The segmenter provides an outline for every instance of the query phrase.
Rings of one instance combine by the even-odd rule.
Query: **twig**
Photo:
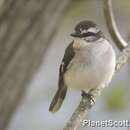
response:
[[[126,46],[127,48],[128,43],[127,45],[127,41],[126,43],[125,41],[120,34],[117,28],[113,13],[112,7],[112,3],[111,0],[104,0],[104,14],[106,21],[106,23],[108,27],[109,32],[111,35],[111,36],[113,39],[116,45],[119,49],[120,50],[122,51]]]
[[[116,45],[119,49],[120,50],[122,51],[117,59],[116,69],[115,73],[116,72],[121,69],[122,66],[126,63],[127,63],[127,62],[130,57],[130,48],[126,46],[128,45],[121,36],[117,29],[113,13],[112,8],[111,0],[104,0],[104,14],[107,22],[107,26],[109,30],[109,32],[111,35]],[[92,108],[94,104],[89,100],[87,99],[89,98],[82,97],[81,101],[74,113],[72,115],[70,119],[66,125],[63,130],[76,130],[80,125],[85,116],[87,115],[88,111],[88,110]],[[95,98],[96,100],[96,97]]]
[[[128,47],[124,49],[120,54],[120,55],[117,60],[116,67],[116,71],[120,70],[123,65],[127,63],[127,62],[130,57],[130,47]]]
[[[87,99],[89,98],[84,97],[83,96],[80,102],[80,103],[75,111],[69,121],[66,125],[63,130],[76,130],[80,125],[82,121],[86,115],[89,109],[91,109],[94,104],[89,100]]]

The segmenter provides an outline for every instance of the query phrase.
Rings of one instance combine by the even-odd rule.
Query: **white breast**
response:
[[[112,47],[106,40],[100,39],[99,41],[95,43],[95,42],[90,44],[86,44],[86,46],[83,45],[81,48],[78,45],[78,50],[76,47],[76,52],[75,56],[69,66],[69,68],[67,72],[65,73],[64,77],[65,83],[66,83],[68,87],[77,88],[86,91],[88,91],[93,88],[103,87],[111,81],[115,68],[115,52],[114,52]],[[81,42],[80,44],[82,44]]]

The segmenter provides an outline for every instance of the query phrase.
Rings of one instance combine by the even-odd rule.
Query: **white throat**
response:
[[[81,38],[74,38],[74,42],[73,45],[74,49],[79,49],[86,46],[94,44],[98,44],[97,43],[102,41],[104,39],[102,38],[101,38],[97,40],[91,42],[87,42],[87,41]]]
[[[73,48],[75,49],[79,49],[86,46],[90,44],[91,43],[87,42],[84,40],[80,38],[74,38]]]

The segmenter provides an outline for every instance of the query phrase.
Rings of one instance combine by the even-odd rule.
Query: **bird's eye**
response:
[[[86,38],[84,38],[82,39],[86,41]]]

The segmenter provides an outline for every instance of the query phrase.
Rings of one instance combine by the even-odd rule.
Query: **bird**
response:
[[[49,109],[50,112],[54,113],[58,111],[62,105],[64,99],[65,99],[67,91],[67,88],[74,88],[79,90],[82,92],[82,96],[86,95],[86,96],[94,102],[94,101],[93,97],[96,95],[100,95],[101,90],[111,82],[112,78],[113,75],[115,71],[116,59],[115,51],[114,50],[108,39],[105,37],[103,33],[99,27],[95,22],[88,20],[83,20],[76,25],[73,33],[70,34],[73,38],[72,42],[68,45],[65,51],[59,70],[59,74],[58,89],[51,102]]]

